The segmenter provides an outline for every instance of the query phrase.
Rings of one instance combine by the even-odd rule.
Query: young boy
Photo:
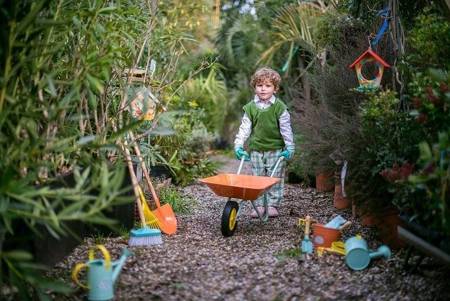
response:
[[[255,91],[254,99],[248,103],[243,107],[244,113],[239,130],[234,141],[235,147],[235,155],[239,160],[244,156],[246,160],[251,160],[253,175],[262,176],[270,176],[273,168],[278,158],[282,156],[287,160],[293,157],[295,148],[290,121],[290,117],[285,104],[273,95],[278,91],[281,78],[277,72],[269,68],[261,68],[255,72],[251,80],[251,85]],[[268,213],[269,217],[274,217],[278,216],[278,208],[283,198],[285,160],[283,160],[275,172],[273,177],[278,177],[282,180],[268,191]],[[265,210],[263,204],[264,196],[262,196],[255,201],[255,205],[260,214],[264,214]],[[243,148],[245,141],[250,137],[248,146],[250,155]],[[255,218],[259,216],[254,209],[250,215]]]

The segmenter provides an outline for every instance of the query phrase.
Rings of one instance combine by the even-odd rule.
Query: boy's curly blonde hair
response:
[[[270,68],[266,67],[261,67],[263,68],[258,69],[253,75],[250,83],[253,88],[255,88],[257,84],[263,83],[267,80],[268,80],[274,85],[275,89],[275,91],[278,91],[281,80],[281,78],[280,74],[276,71]]]

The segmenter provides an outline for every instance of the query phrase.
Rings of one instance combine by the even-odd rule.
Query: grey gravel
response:
[[[353,221],[352,226],[344,232],[343,239],[360,233],[368,241],[370,247],[375,248],[381,243],[376,240],[375,230],[361,226],[357,219],[352,219],[350,210],[338,210],[332,207],[332,193],[317,193],[315,189],[296,185],[286,185],[285,199],[280,209],[280,216],[265,223],[249,217],[250,205],[246,206],[238,221],[238,227],[233,237],[224,238],[220,231],[220,219],[226,199],[214,195],[206,186],[196,184],[183,188],[184,193],[198,202],[191,214],[178,216],[179,227],[175,235],[163,237],[164,245],[146,248],[130,248],[136,254],[128,259],[116,287],[116,300],[450,300],[450,270],[429,258],[424,260],[418,271],[412,274],[404,271],[402,267],[405,251],[395,251],[389,260],[374,260],[366,270],[357,272],[349,270],[341,256],[330,254],[319,257],[313,255],[306,258],[284,255],[287,251],[299,247],[302,232],[296,225],[299,218],[308,214],[323,224],[337,214]],[[90,237],[51,271],[69,282],[69,272],[76,262],[84,261],[87,257],[87,249],[95,243]],[[118,258],[122,248],[127,247],[127,241],[123,238],[107,238],[105,244],[114,259]],[[219,157],[225,164],[221,172],[236,172],[238,161]],[[87,295],[80,289],[71,300],[80,300]],[[251,173],[247,165],[242,173]]]

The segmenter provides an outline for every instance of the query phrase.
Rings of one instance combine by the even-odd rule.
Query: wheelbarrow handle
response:
[[[282,156],[280,157],[279,157],[277,161],[272,170],[272,172],[270,176],[270,177],[274,177],[273,176],[279,165],[283,159],[284,157]]]
[[[279,164],[280,164],[284,157],[282,156],[280,157],[279,157],[277,161],[272,170],[270,177],[273,177],[274,174],[277,169]],[[245,158],[246,157],[242,156],[239,167],[237,172],[238,176],[241,172],[245,159]]]
[[[239,167],[237,172],[238,176],[240,174],[244,163],[245,157],[246,156],[242,156]]]

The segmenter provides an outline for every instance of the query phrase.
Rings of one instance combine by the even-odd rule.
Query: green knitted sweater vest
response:
[[[252,122],[252,131],[249,142],[249,149],[252,151],[270,151],[282,149],[285,145],[282,135],[280,134],[279,119],[287,107],[280,99],[276,99],[274,103],[269,107],[265,109],[259,109],[254,101],[249,102],[242,108]]]

